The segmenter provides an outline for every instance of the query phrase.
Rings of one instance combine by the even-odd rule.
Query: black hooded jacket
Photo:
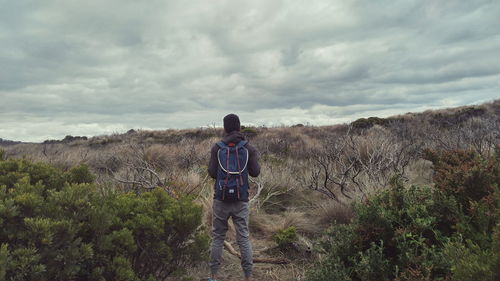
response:
[[[248,150],[249,154],[248,165],[248,171],[249,175],[253,177],[257,177],[260,173],[260,166],[258,162],[258,155],[257,151],[254,147],[247,143],[245,146]],[[217,154],[219,147],[215,143],[211,150],[211,154],[209,163],[208,168],[208,172],[211,177],[215,179],[217,178],[217,174],[218,164]],[[230,143],[234,143],[236,144],[245,139],[242,133],[238,131],[234,131],[225,136],[222,140],[226,144]]]

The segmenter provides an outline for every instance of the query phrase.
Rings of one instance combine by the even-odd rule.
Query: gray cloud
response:
[[[321,125],[349,121],[360,117],[376,115],[383,116],[411,111],[484,102],[500,97],[500,19],[497,14],[500,5],[499,1],[370,1],[366,0],[348,1],[159,1],[66,1],[60,0],[38,1],[0,1],[0,42],[0,137],[14,140],[39,141],[49,138],[61,138],[68,134],[93,135],[124,131],[130,128],[175,128],[198,127],[216,123],[228,112],[235,112],[241,115],[243,123],[259,125],[306,123]]]

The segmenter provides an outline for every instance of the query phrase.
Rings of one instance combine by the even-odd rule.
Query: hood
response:
[[[226,135],[222,138],[222,141],[227,144],[230,143],[234,143],[236,144],[245,139],[244,135],[240,132],[238,131],[234,131]]]

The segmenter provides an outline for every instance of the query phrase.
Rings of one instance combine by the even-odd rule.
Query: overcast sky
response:
[[[98,135],[137,129],[193,128],[220,123],[224,115],[232,112],[239,115],[244,125],[288,125],[300,123],[318,125],[348,122],[360,117],[382,116],[491,101],[500,97],[500,1],[408,0],[366,0],[288,1],[266,0],[239,1],[233,0],[189,1],[85,0],[0,0],[0,138],[27,141],[40,141],[72,135]]]

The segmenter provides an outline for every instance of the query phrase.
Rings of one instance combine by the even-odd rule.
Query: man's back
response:
[[[210,268],[211,268],[211,280],[216,280],[217,274],[220,268],[223,245],[228,227],[228,219],[232,218],[236,233],[236,238],[241,254],[241,263],[245,276],[245,280],[250,280],[252,273],[253,262],[252,253],[252,247],[250,242],[248,225],[249,219],[249,207],[248,196],[238,196],[233,202],[226,202],[221,198],[217,197],[217,189],[220,185],[224,189],[229,181],[228,178],[235,175],[241,178],[240,183],[248,185],[248,179],[242,179],[241,177],[249,175],[256,178],[260,173],[260,166],[258,162],[258,154],[256,149],[248,143],[244,143],[245,138],[240,131],[240,122],[238,116],[229,113],[224,119],[224,129],[226,134],[222,140],[223,144],[215,144],[211,149],[211,154],[208,169],[209,175],[216,180],[214,187],[214,196],[212,218],[212,238]],[[237,152],[239,148],[237,144],[244,144],[244,148],[248,153],[247,157],[248,162],[246,166],[238,168],[236,172],[228,170],[229,164],[224,168],[219,157],[219,150],[224,149],[228,154],[225,159],[229,161],[231,151]],[[233,150],[227,148],[226,146],[232,146]],[[237,156],[235,162],[240,163],[238,158]],[[238,191],[241,186],[237,186]]]
[[[253,177],[257,177],[260,173],[260,166],[258,162],[258,153],[256,149],[249,143],[244,146],[248,149],[249,154],[248,165],[248,171],[249,175]],[[211,155],[208,168],[208,173],[213,179],[217,179],[218,159],[217,153],[219,148],[215,143],[211,150]],[[238,131],[233,131],[222,138],[222,141],[227,144],[232,143],[236,144],[245,139],[244,135]]]

